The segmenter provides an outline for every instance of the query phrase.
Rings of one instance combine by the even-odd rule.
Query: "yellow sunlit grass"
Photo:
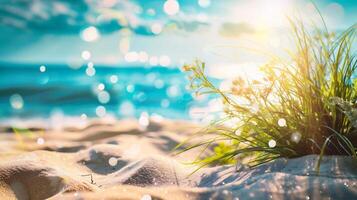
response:
[[[308,27],[300,20],[290,20],[292,37],[295,47],[288,50],[289,58],[271,55],[271,61],[261,67],[264,76],[258,78],[255,69],[250,72],[252,77],[246,76],[233,80],[231,89],[221,88],[216,87],[205,74],[205,63],[197,62],[192,65],[185,65],[184,70],[190,72],[191,87],[201,94],[215,94],[221,97],[223,104],[222,117],[206,129],[205,134],[212,135],[213,140],[203,144],[194,145],[193,147],[205,145],[214,147],[215,151],[212,155],[196,162],[202,166],[214,163],[228,163],[235,162],[237,157],[250,157],[249,165],[255,165],[265,163],[280,157],[290,158],[312,154],[329,155],[347,155],[357,159],[355,148],[357,144],[354,134],[357,133],[357,111],[356,107],[357,91],[357,80],[355,76],[357,72],[357,60],[353,51],[355,43],[356,24],[334,37],[324,28]],[[237,123],[227,127],[225,122],[234,119]],[[239,135],[235,134],[238,130]]]

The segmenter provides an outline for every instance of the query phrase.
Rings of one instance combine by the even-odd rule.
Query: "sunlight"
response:
[[[243,20],[245,22],[253,24],[257,28],[262,29],[274,27],[279,26],[284,24],[285,17],[287,13],[290,9],[293,3],[293,0],[277,0],[271,1],[254,0],[250,1],[245,1],[237,3],[234,8],[235,12],[234,16],[237,19]]]
[[[252,62],[245,62],[247,63],[234,64],[230,65],[224,63],[211,66],[208,66],[208,71],[207,73],[211,76],[217,78],[222,78],[230,80],[239,77],[243,77],[248,80],[252,81],[253,80],[259,80],[263,78],[263,74],[260,69],[261,63],[257,62],[258,63]],[[227,81],[230,82],[232,81]]]
[[[77,1],[55,0],[1,0],[0,7],[0,156],[0,199],[134,199],[138,200],[171,199],[238,199],[269,200],[284,197],[295,199],[352,199],[357,196],[351,159],[357,160],[357,77],[356,38],[357,0],[145,0],[85,0]]]

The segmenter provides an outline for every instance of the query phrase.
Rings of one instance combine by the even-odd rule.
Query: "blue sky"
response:
[[[249,67],[264,62],[265,58],[247,51],[243,47],[247,47],[279,52],[285,47],[285,38],[287,31],[286,15],[298,15],[305,19],[318,21],[317,13],[312,5],[311,1],[303,0],[170,0],[105,0],[101,1],[87,0],[79,0],[75,1],[67,0],[52,1],[40,0],[3,0],[0,6],[0,43],[0,61],[43,64],[54,63],[84,64],[90,62],[115,66],[122,66],[160,64],[172,66],[178,66],[185,62],[190,62],[197,58],[205,60],[218,75],[227,68],[238,65]],[[335,30],[343,29],[357,22],[357,2],[352,0],[337,1],[329,0],[320,0],[315,2],[322,13],[330,29]],[[83,51],[90,52],[90,58],[83,59]]]

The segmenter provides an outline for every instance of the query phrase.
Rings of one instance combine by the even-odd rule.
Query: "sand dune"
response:
[[[172,156],[171,149],[201,128],[197,124],[181,121],[171,121],[153,122],[145,129],[132,120],[125,120],[108,124],[96,121],[83,128],[65,127],[61,130],[34,128],[31,134],[23,137],[13,133],[11,128],[2,127],[0,153],[0,199],[140,199],[144,200],[155,199],[261,199],[302,199],[339,198],[350,199],[357,196],[357,180],[356,163],[347,157],[326,157],[322,163],[321,172],[318,177],[314,171],[316,156],[308,156],[291,160],[283,159],[252,169],[237,169],[233,166],[207,167],[190,176],[194,166],[183,163],[193,159],[197,152],[191,152],[176,156]]]

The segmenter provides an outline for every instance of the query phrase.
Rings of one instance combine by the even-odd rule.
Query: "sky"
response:
[[[160,65],[166,67],[178,67],[185,63],[189,63],[198,58],[206,62],[214,75],[218,77],[226,77],[231,75],[232,67],[240,67],[246,70],[265,62],[267,58],[256,52],[265,51],[280,53],[288,46],[288,30],[287,17],[298,17],[310,22],[322,23],[312,1],[321,12],[330,30],[337,31],[342,30],[356,23],[357,15],[357,1],[349,0],[318,0],[314,1],[302,0],[152,0],[104,0],[100,1],[90,0],[52,0],[1,0],[0,9],[0,62],[45,64],[52,63],[65,63],[72,67],[77,67],[89,62],[95,65],[118,66],[149,66]]]

